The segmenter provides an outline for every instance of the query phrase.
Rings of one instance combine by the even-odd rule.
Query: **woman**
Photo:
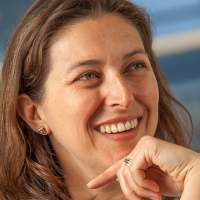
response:
[[[0,194],[1,199],[104,199],[161,199],[161,195],[168,196],[180,196],[183,192],[183,199],[188,199],[188,191],[194,190],[193,195],[199,195],[197,189],[193,186],[198,183],[198,175],[199,155],[178,145],[189,147],[188,137],[191,141],[192,125],[186,122],[184,114],[186,110],[172,95],[152,49],[152,42],[150,25],[148,15],[129,1],[118,0],[37,0],[25,15],[11,38],[4,61],[2,70],[1,107],[1,153]],[[88,182],[105,170],[105,172],[87,185]],[[180,152],[177,156],[174,152]]]

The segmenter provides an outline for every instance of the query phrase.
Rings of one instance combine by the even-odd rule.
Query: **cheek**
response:
[[[97,89],[93,89],[87,90],[77,88],[75,89],[70,91],[70,95],[68,99],[68,106],[71,112],[71,117],[74,116],[75,120],[78,118],[82,121],[84,120],[84,123],[88,123],[87,122],[92,116],[101,103],[101,99],[99,91]],[[64,98],[67,98],[67,94],[66,97]]]
[[[144,80],[138,84],[137,85],[135,88],[135,93],[138,97],[143,103],[147,108],[151,110],[152,109],[158,108],[158,103],[159,95],[157,82],[154,75],[152,75],[147,77]]]
[[[136,91],[138,95],[137,97],[141,104],[142,104],[145,106],[146,110],[145,116],[146,132],[148,135],[154,135],[154,133],[155,133],[158,121],[158,109],[159,97],[159,93],[158,89],[157,82],[154,76],[150,76],[152,77],[149,77],[141,84],[137,87],[137,91]]]
[[[148,105],[149,123],[150,123],[149,127],[151,127],[149,133],[152,133],[149,135],[154,135],[157,127],[158,119],[158,111],[159,97],[159,93],[156,79],[155,78],[150,82],[152,83],[150,87],[149,85],[148,97],[147,99]]]
[[[60,145],[64,147],[70,151],[73,149],[81,149],[83,152],[83,149],[89,146],[91,138],[90,139],[89,130],[90,126],[89,122],[97,108],[100,103],[100,97],[97,92],[92,91],[84,91],[80,92],[77,88],[72,90],[68,90],[59,95],[59,97],[50,102],[47,106],[50,107],[54,104],[55,106],[50,111],[46,113],[48,120],[49,125],[52,131],[51,141],[54,142],[54,148]]]
[[[101,102],[100,94],[99,94],[98,90],[85,90],[81,88],[72,88],[64,90],[59,96],[59,98],[56,98],[54,102],[55,103],[55,107],[54,111],[58,117],[60,121],[57,123],[62,123],[65,127],[68,123],[69,125],[68,129],[72,129],[73,131],[77,131],[77,129],[79,129],[83,131],[85,130],[86,132],[88,122],[100,104]]]

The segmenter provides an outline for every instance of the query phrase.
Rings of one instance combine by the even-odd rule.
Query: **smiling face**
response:
[[[46,90],[44,102],[39,107],[41,115],[45,120],[52,132],[49,136],[55,150],[62,165],[85,168],[92,169],[93,173],[99,173],[116,161],[127,155],[135,146],[141,137],[145,135],[153,135],[156,129],[158,117],[158,90],[157,83],[150,62],[146,53],[141,39],[136,29],[130,24],[120,17],[112,15],[104,15],[96,19],[86,19],[77,23],[72,26],[62,30],[52,43],[50,51],[51,67],[51,71],[45,84]]]

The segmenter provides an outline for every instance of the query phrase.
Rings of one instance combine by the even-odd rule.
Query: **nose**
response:
[[[129,107],[134,100],[134,98],[131,88],[130,81],[129,83],[126,79],[125,81],[122,76],[118,75],[113,78],[111,82],[110,80],[106,87],[107,93],[105,104],[110,107],[114,107],[122,109],[125,109]]]

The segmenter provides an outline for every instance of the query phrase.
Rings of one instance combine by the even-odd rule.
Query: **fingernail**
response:
[[[92,179],[88,184],[87,182],[87,187],[89,187],[90,189],[91,185],[92,187],[93,181]]]
[[[154,200],[159,200],[156,198],[152,197],[149,199]]]

